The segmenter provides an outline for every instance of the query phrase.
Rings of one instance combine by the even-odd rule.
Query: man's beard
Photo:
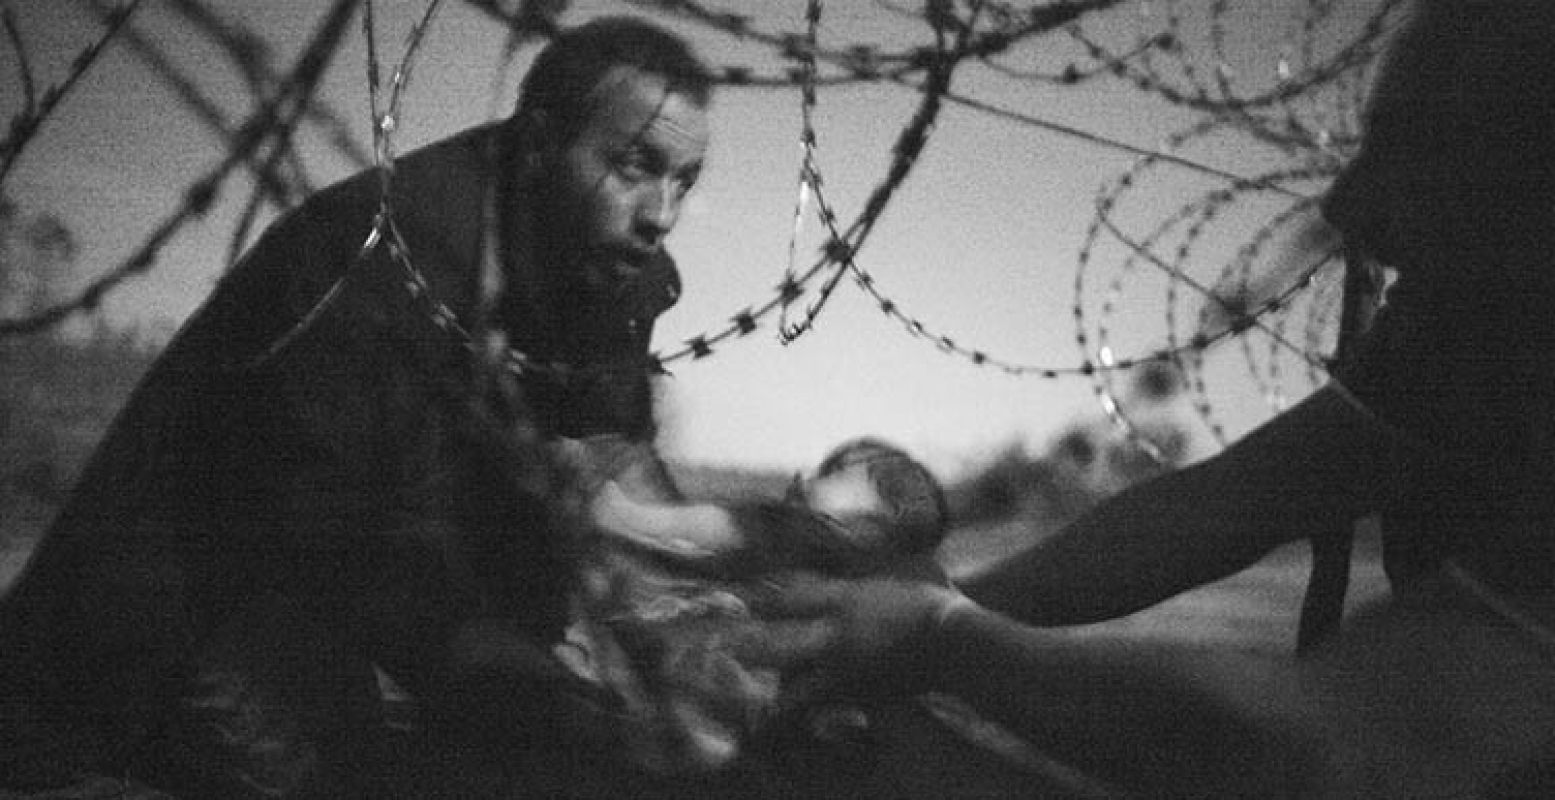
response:
[[[648,261],[635,254],[627,254],[611,248],[591,248],[565,252],[550,265],[553,270],[549,280],[555,299],[588,315],[620,320],[641,318],[646,311],[649,268]]]
[[[636,318],[650,270],[651,257],[619,245],[589,243],[590,233],[577,229],[577,220],[586,214],[586,210],[569,208],[570,204],[564,201],[540,210],[538,253],[541,279],[551,302],[593,315],[628,318]]]

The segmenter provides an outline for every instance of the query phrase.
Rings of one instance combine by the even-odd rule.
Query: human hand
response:
[[[795,572],[767,580],[751,601],[765,631],[759,651],[746,655],[760,663],[783,668],[822,666],[846,669],[919,659],[932,633],[952,610],[972,602],[948,583],[938,565],[926,557],[907,560],[886,573],[860,578],[835,578],[811,572]]]
[[[778,668],[784,673],[778,708],[791,711],[871,695],[910,695],[932,688],[934,679],[930,661],[933,633],[953,609],[974,604],[949,585],[937,563],[923,556],[898,564],[884,573],[864,578],[839,578],[811,572],[787,574],[767,581],[751,600],[757,615],[738,655],[744,662]]]
[[[602,449],[591,445],[590,440],[559,437],[547,442],[548,454],[557,476],[552,498],[562,516],[572,525],[586,526],[589,503],[611,477],[611,460],[605,457]]]

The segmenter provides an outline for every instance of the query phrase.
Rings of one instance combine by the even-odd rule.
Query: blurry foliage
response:
[[[1147,362],[1134,370],[1130,376],[1132,393],[1141,400],[1148,403],[1160,403],[1168,401],[1182,391],[1184,383],[1180,370],[1173,364],[1168,362]]]
[[[113,329],[99,316],[91,327],[67,330],[55,328],[29,336],[0,339],[0,460],[0,551],[17,539],[26,540],[37,534],[65,495],[82,465],[154,355],[136,329]],[[29,211],[8,199],[0,198],[0,314],[11,316],[33,313],[59,300],[75,278],[77,243],[70,229],[55,214]]]
[[[1035,453],[1019,442],[1008,445],[948,491],[953,515],[958,523],[969,524],[1018,518],[1042,522],[1034,530],[1049,530],[1068,521],[1117,491],[1178,467],[1187,462],[1193,442],[1189,426],[1191,419],[1177,407],[1185,386],[1179,370],[1170,363],[1156,362],[1139,366],[1128,373],[1128,402],[1136,408],[1132,432],[1124,432],[1101,414],[1072,421]],[[1151,447],[1143,446],[1141,438],[1149,441]]]
[[[156,354],[133,333],[101,328],[89,336],[69,339],[40,336],[0,341],[0,423],[0,550],[40,533],[114,416]]]
[[[60,298],[72,278],[71,271],[76,259],[77,242],[66,224],[54,214],[43,212],[30,212],[8,198],[0,194],[0,319],[35,313]]]

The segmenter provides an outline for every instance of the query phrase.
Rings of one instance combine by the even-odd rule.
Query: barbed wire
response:
[[[366,81],[372,125],[373,157],[372,169],[379,188],[378,205],[369,230],[351,263],[297,322],[269,343],[247,366],[253,368],[272,361],[303,333],[310,329],[338,298],[347,282],[368,262],[380,246],[387,245],[391,258],[405,267],[420,289],[426,289],[426,282],[409,262],[409,250],[395,222],[392,203],[392,184],[395,167],[393,135],[399,124],[404,89],[408,84],[413,64],[426,29],[440,8],[441,0],[431,0],[409,35],[405,53],[392,75],[389,103],[386,109],[382,106],[381,68],[378,56],[374,6],[372,0],[367,0],[363,7],[362,29],[366,47]]]
[[[829,274],[801,324],[780,329],[780,340],[790,342],[809,329],[842,278],[849,275],[871,296],[880,311],[899,322],[906,333],[930,342],[943,352],[958,355],[975,365],[997,367],[1016,375],[1038,375],[1051,378],[1069,374],[1091,374],[1096,365],[1054,366],[1023,364],[993,356],[981,349],[960,345],[954,337],[938,332],[881,291],[875,278],[858,265],[856,257],[868,232],[922,152],[935,115],[946,99],[977,107],[977,101],[954,94],[949,87],[950,74],[963,59],[1004,49],[1017,39],[1055,30],[1087,11],[1114,6],[1118,0],[1062,2],[1030,9],[1025,14],[1005,13],[1004,19],[1017,21],[1016,31],[976,36],[975,18],[955,25],[961,37],[954,51],[946,51],[939,37],[934,51],[916,47],[907,55],[883,56],[858,46],[841,52],[810,46],[806,38],[759,32],[742,16],[718,11],[693,0],[632,0],[637,3],[676,12],[740,38],[755,38],[781,47],[784,53],[801,61],[799,69],[781,80],[801,82],[801,97],[814,98],[815,72],[805,66],[805,60],[831,59],[862,79],[902,83],[922,94],[918,111],[897,137],[887,178],[872,192],[860,217],[845,230],[837,228],[837,214],[826,200],[818,171],[800,189],[813,193],[819,215],[829,234],[822,258],[803,274],[786,273],[771,299],[733,315],[728,328],[687,338],[685,347],[658,358],[659,365],[689,357],[699,359],[712,355],[720,343],[752,333],[762,318],[776,309],[781,312],[802,297],[808,284],[823,271]],[[1022,121],[1084,138],[1098,144],[1173,161],[1187,167],[1232,180],[1240,177],[1181,157],[1135,147],[1025,115]],[[906,76],[927,69],[931,77],[921,86]],[[912,65],[898,70],[882,70],[875,65],[883,62]],[[801,142],[814,140],[813,126],[801,131]],[[935,79],[931,65],[943,65],[943,74]],[[749,71],[738,69],[739,81],[749,81]],[[814,166],[812,143],[806,163]],[[995,107],[983,105],[982,110],[997,111]],[[984,4],[973,3],[974,12]]]
[[[950,336],[936,333],[878,290],[874,278],[858,265],[854,257],[923,150],[955,66],[967,51],[981,4],[975,4],[965,23],[948,13],[928,16],[936,30],[935,58],[916,57],[928,72],[931,85],[922,92],[919,109],[897,138],[887,176],[871,194],[861,215],[845,229],[839,229],[835,212],[825,198],[822,177],[814,159],[815,131],[808,117],[815,101],[815,30],[820,21],[821,5],[813,0],[806,10],[807,32],[804,38],[770,37],[783,43],[784,54],[801,60],[803,124],[801,139],[804,151],[799,190],[800,206],[806,196],[813,197],[829,237],[821,259],[800,275],[788,269],[774,296],[763,304],[734,314],[725,328],[688,338],[683,347],[667,354],[651,353],[646,367],[662,372],[678,360],[708,358],[722,342],[754,333],[761,319],[776,310],[780,316],[779,338],[787,344],[811,328],[843,276],[849,275],[873,297],[881,311],[899,320],[910,334],[933,341],[942,351],[961,354],[974,364],[1000,364],[1013,374],[1037,373],[1051,378],[1067,372],[1093,372],[1094,364],[1072,368],[1019,365],[991,358],[984,352],[962,347]],[[395,115],[379,116],[375,107],[375,139],[382,205],[357,259],[360,264],[378,246],[387,241],[392,258],[401,265],[417,298],[429,303],[428,311],[435,324],[461,338],[471,349],[482,350],[478,338],[446,305],[435,301],[395,227],[387,200],[393,162],[391,139]],[[343,276],[314,308],[267,352],[268,359],[314,322],[337,295]],[[809,282],[830,271],[800,324],[787,326],[781,320],[788,307],[802,297]],[[565,366],[540,362],[510,348],[499,358],[515,371],[563,371]],[[686,0],[656,0],[656,5],[678,9],[726,26],[731,18]],[[369,75],[376,90],[376,51],[369,46]],[[426,27],[416,27],[407,54],[407,64]],[[1043,17],[1051,25],[1064,21],[1062,14]],[[946,36],[950,26],[958,30],[953,47]],[[1065,8],[1072,11],[1081,6],[1070,2]],[[599,365],[599,369],[614,369],[620,365]],[[742,21],[738,29],[749,31]]]
[[[1250,367],[1254,359],[1246,333],[1256,331],[1271,343],[1267,367],[1252,372],[1260,392],[1273,396],[1282,379],[1274,350],[1310,354],[1319,348],[1325,316],[1320,303],[1313,306],[1300,344],[1286,335],[1285,298],[1245,313],[1224,330],[1178,338],[1177,308],[1185,296],[1204,296],[1200,320],[1218,301],[1213,286],[1199,284],[1187,275],[1188,244],[1173,258],[1160,258],[1152,250],[1169,229],[1194,241],[1215,222],[1211,210],[1252,194],[1284,194],[1297,207],[1310,207],[1311,194],[1291,187],[1328,178],[1353,146],[1365,80],[1401,0],[1378,0],[1357,31],[1330,54],[1318,55],[1315,42],[1339,4],[1333,0],[1308,0],[1300,38],[1277,58],[1274,87],[1249,94],[1236,83],[1226,40],[1232,0],[1217,0],[1208,6],[1208,59],[1188,44],[1186,13],[1197,7],[1174,0],[1162,0],[1161,27],[1120,46],[1105,45],[1082,24],[1089,16],[1121,5],[1121,0],[1061,0],[1022,6],[990,0],[932,0],[916,8],[881,2],[882,11],[925,20],[933,31],[933,43],[890,50],[862,42],[826,47],[820,42],[821,2],[808,0],[804,31],[760,30],[748,17],[693,0],[627,0],[766,48],[794,66],[773,71],[732,64],[718,67],[719,82],[738,88],[799,89],[801,101],[801,161],[786,268],[771,296],[727,316],[727,324],[689,338],[668,353],[654,353],[644,368],[661,370],[674,361],[705,359],[731,340],[749,336],[775,313],[780,340],[791,341],[810,329],[846,276],[907,333],[979,367],[1050,378],[1077,375],[1092,379],[1105,408],[1122,416],[1108,375],[1147,363],[1169,362],[1192,374],[1201,414],[1212,415],[1202,376],[1202,352],[1229,337],[1241,338]],[[1076,264],[1074,316],[1081,360],[1070,364],[1024,364],[965,344],[905,309],[858,260],[869,235],[924,151],[938,111],[946,103],[1140,157],[1135,173],[1170,166],[1217,179],[1229,193],[1216,202],[1203,201],[1156,234],[1132,235],[1112,213],[1117,199],[1101,204]],[[244,166],[259,178],[232,240],[231,261],[265,202],[291,202],[307,185],[299,167],[284,178],[280,167],[295,160],[290,141],[301,112],[333,131],[336,149],[348,149],[347,125],[310,103],[317,76],[304,67],[327,62],[339,46],[338,21],[360,3],[342,0],[290,73],[269,72],[244,34],[231,31],[196,0],[178,0],[181,13],[234,58],[255,96],[274,92],[239,129],[226,131],[230,152],[220,166],[192,184],[181,208],[164,220],[129,258],[94,281],[80,295],[21,320],[0,320],[0,336],[42,330],[72,314],[93,310],[123,279],[151,270],[163,244],[183,225],[205,214],[229,172]],[[1208,119],[1198,135],[1229,131],[1275,147],[1289,157],[1317,162],[1304,174],[1243,176],[1192,158],[1183,146],[1192,136],[1174,137],[1160,148],[1144,148],[950,90],[955,72],[973,61],[1012,79],[1066,86],[1110,76]],[[893,141],[891,165],[846,227],[825,192],[813,117],[820,89],[867,82],[895,84],[920,94],[917,108]],[[1165,344],[1131,356],[1116,353],[1106,328],[1135,264],[1151,264],[1168,276]],[[387,201],[394,160],[392,138],[405,79],[437,2],[412,30],[386,115],[373,104],[373,160],[384,199],[357,260],[381,245],[416,275]],[[84,54],[62,90],[52,90],[36,103],[19,32],[7,16],[7,33],[21,63],[28,113],[0,146],[0,181],[59,99],[91,64]],[[550,36],[565,3],[466,0],[467,5],[509,27],[508,59],[520,42]],[[1101,234],[1124,245],[1126,255],[1108,286],[1094,333],[1082,296]],[[1017,47],[1030,47],[1056,31],[1080,48],[1081,55],[1054,69],[1018,69],[1005,62]],[[798,270],[798,241],[809,212],[820,218],[827,239],[818,258],[805,271]],[[1243,280],[1273,237],[1262,229],[1249,235],[1249,248],[1222,272],[1221,282]],[[432,303],[428,311],[474,341],[482,327],[479,310],[471,333],[442,304]],[[125,26],[132,2],[90,49],[92,57]],[[812,290],[815,294],[799,323],[789,324],[786,314]],[[369,45],[369,81],[377,92],[376,51]],[[1308,379],[1322,373],[1321,358],[1305,358]],[[1312,283],[1309,275],[1286,290],[1297,294]],[[1135,184],[1119,183],[1115,194],[1139,191]],[[517,353],[513,367],[538,367]],[[158,71],[171,84],[178,73],[170,67]],[[183,91],[185,104],[195,108],[194,93]]]
[[[1157,218],[1154,230],[1136,238],[1122,232],[1112,216],[1118,199],[1125,193],[1142,191],[1142,174],[1160,165],[1151,157],[1143,158],[1098,195],[1097,214],[1082,248],[1076,275],[1076,340],[1084,357],[1104,361],[1112,355],[1105,322],[1117,309],[1124,285],[1137,262],[1150,263],[1169,275],[1164,306],[1169,349],[1181,354],[1175,361],[1191,389],[1194,407],[1216,442],[1224,444],[1228,437],[1213,408],[1204,371],[1204,349],[1191,347],[1179,350],[1176,317],[1183,289],[1205,300],[1199,311],[1200,332],[1212,316],[1228,317],[1231,329],[1262,333],[1269,350],[1260,358],[1253,348],[1254,337],[1238,336],[1251,381],[1275,412],[1286,402],[1282,352],[1301,361],[1307,381],[1314,386],[1326,379],[1336,318],[1334,289],[1309,298],[1301,344],[1289,340],[1290,303],[1286,293],[1256,316],[1226,304],[1224,294],[1188,279],[1187,266],[1197,244],[1222,210],[1249,193],[1266,191],[1289,183],[1320,185],[1335,176],[1358,144],[1359,112],[1372,69],[1400,4],[1395,0],[1380,0],[1362,25],[1361,32],[1340,49],[1333,67],[1309,72],[1322,78],[1303,83],[1299,92],[1262,94],[1259,105],[1280,109],[1277,124],[1253,114],[1245,97],[1222,103],[1213,93],[1231,96],[1230,69],[1217,69],[1212,90],[1201,87],[1190,103],[1200,112],[1214,108],[1196,125],[1168,139],[1167,151],[1214,134],[1232,132],[1273,148],[1299,165],[1211,190]],[[1302,193],[1290,192],[1291,202],[1247,234],[1234,258],[1223,268],[1214,286],[1249,286],[1256,261],[1279,229],[1311,217],[1315,201]],[[1095,332],[1088,334],[1082,282],[1102,231],[1124,246],[1126,253],[1104,295]],[[1129,418],[1107,372],[1091,375],[1097,399],[1116,425],[1150,452],[1156,451]],[[1303,25],[1304,37],[1298,46],[1300,59],[1311,62],[1312,33],[1319,17],[1333,12],[1334,3],[1313,3]],[[1318,275],[1334,259],[1335,251],[1326,249],[1311,267],[1302,271],[1292,286],[1319,286]],[[1169,262],[1152,251],[1171,232],[1183,237]],[[1223,59],[1225,32],[1223,26],[1211,25],[1212,50]],[[1169,27],[1181,25],[1174,2],[1168,4]],[[1187,93],[1165,91],[1166,100],[1178,103],[1189,99]],[[1275,72],[1280,80],[1291,79],[1283,60]],[[1228,3],[1217,0],[1211,11],[1223,14]],[[1302,121],[1303,115],[1319,117],[1314,124]],[[1191,63],[1184,72],[1193,76]]]
[[[1073,366],[1021,364],[989,355],[986,351],[961,345],[950,335],[938,333],[879,290],[876,280],[860,268],[854,258],[860,247],[832,228],[827,248],[832,262],[823,261],[818,268],[833,268],[808,319],[797,328],[780,334],[787,342],[805,330],[845,273],[855,276],[855,282],[871,295],[882,312],[898,320],[909,334],[928,340],[942,351],[959,355],[977,365],[995,366],[1011,374],[1053,377],[1068,374],[1092,374],[1099,368],[1092,361]],[[859,65],[880,62],[916,63],[928,60],[921,56],[862,59],[860,48],[851,48],[844,57],[833,53],[830,57],[847,65],[856,77],[905,83],[932,96],[937,102],[948,100],[982,111],[1085,140],[1095,144],[1170,163],[1233,182],[1245,182],[1246,178],[1172,153],[1135,147],[1078,129],[1010,111],[949,91],[948,83],[937,92],[913,85],[907,77],[914,69],[888,71]],[[797,73],[804,95],[813,97],[815,72],[808,66],[822,51],[804,41],[755,32],[746,18],[717,11],[691,0],[640,0],[645,3],[683,13],[739,37],[754,37],[781,44],[788,53],[800,53],[801,66]],[[776,301],[758,307],[762,312],[774,306],[785,309],[797,298],[807,280],[816,273],[813,269],[798,281],[788,280],[778,286]],[[729,337],[724,333],[689,338],[688,347],[671,357],[689,354],[699,358],[712,354],[712,345]],[[964,50],[982,55],[1005,49],[1017,36],[1004,34],[996,47],[963,43]],[[732,329],[748,334],[751,319],[761,317],[761,313],[736,315],[737,326]],[[833,227],[836,215],[822,199],[819,204],[822,221]],[[1141,361],[1158,360],[1155,355],[1119,363],[1112,369],[1126,369]],[[1068,20],[1054,15],[1030,14],[1056,25]],[[1020,29],[1019,36],[1029,36],[1037,30],[1028,24]],[[1092,46],[1091,53],[1106,55],[1099,46]],[[1077,11],[1077,4],[1067,4],[1064,10]],[[813,148],[807,148],[809,163],[813,163]],[[748,72],[742,70],[736,73],[747,81]],[[787,82],[796,79],[793,75],[781,79]],[[1111,4],[1086,4],[1093,8]],[[897,142],[912,141],[903,135]],[[923,145],[917,141],[914,155]],[[1115,62],[1108,71],[1118,71]],[[801,137],[814,135],[809,129]],[[1287,191],[1276,184],[1275,191]]]
[[[820,174],[814,167],[814,144],[808,148],[810,156],[808,178],[830,237],[824,251],[823,264],[832,268],[831,275],[822,284],[815,299],[806,310],[803,320],[792,326],[784,325],[779,333],[781,342],[788,344],[810,330],[845,275],[862,273],[854,259],[883,212],[892,195],[906,178],[927,144],[929,134],[941,108],[941,100],[966,43],[966,33],[975,23],[976,9],[974,5],[973,17],[958,33],[953,47],[945,34],[949,21],[946,15],[928,15],[935,34],[935,57],[929,69],[931,85],[922,93],[920,105],[892,148],[893,159],[887,171],[887,178],[870,196],[859,219],[844,232],[836,228],[836,215],[825,198]],[[803,93],[809,106],[814,106],[815,90],[813,84],[806,84]],[[814,141],[814,130],[806,112],[806,133],[801,135]],[[813,44],[814,28],[813,22],[809,33]],[[817,3],[815,21],[819,22]],[[813,71],[813,55],[810,62]]]
[[[1228,336],[1243,333],[1246,329],[1235,329],[1185,345],[1173,344],[1162,350],[1131,359],[1111,358],[1095,362],[1088,357],[1078,365],[1060,367],[1016,363],[990,355],[982,350],[962,346],[951,336],[935,332],[921,320],[905,312],[900,304],[881,293],[873,277],[861,269],[852,257],[858,251],[856,247],[842,252],[823,290],[822,298],[827,297],[845,272],[854,276],[856,284],[871,295],[882,312],[897,319],[909,334],[930,341],[942,351],[959,355],[980,366],[993,366],[1015,375],[1037,374],[1046,377],[1074,374],[1096,377],[1099,373],[1128,369],[1143,363],[1177,358],[1184,353],[1197,353]],[[1137,149],[1133,151],[1145,154],[1148,161],[1174,163],[1225,179],[1240,187],[1258,186],[1260,190],[1284,192],[1300,201],[1309,202],[1310,198],[1289,190],[1278,180],[1251,180],[1164,152]],[[698,17],[724,27],[734,34],[744,36],[751,35],[745,20],[713,12],[700,4],[677,0],[666,2],[660,0],[654,4],[688,11]],[[711,355],[713,338],[692,338],[690,351],[698,357]],[[786,281],[779,288],[780,305],[785,308],[796,296],[795,283]],[[1274,304],[1260,310],[1251,319],[1254,324],[1248,327],[1261,327],[1280,339],[1278,332],[1258,322],[1258,317],[1278,311],[1281,306]],[[1308,79],[1310,87],[1344,73],[1343,69],[1333,69]],[[847,243],[833,230],[828,249]],[[821,213],[823,220],[835,220],[835,215],[822,202]],[[813,80],[814,71],[802,64],[800,75]],[[750,332],[749,316],[741,315],[743,332]],[[1104,392],[1104,407],[1116,408],[1117,404]],[[1083,313],[1077,305],[1077,324],[1083,324]],[[1092,45],[1092,54],[1105,52],[1098,46]],[[1305,279],[1296,285],[1297,291],[1309,281]],[[812,134],[807,130],[801,138],[807,141]],[[1208,293],[1207,287],[1196,287],[1197,292]],[[1182,273],[1177,267],[1168,267],[1168,271]],[[806,148],[807,157],[813,158],[813,150]],[[1033,123],[1042,124],[1043,120],[1031,119]],[[1207,403],[1199,406],[1207,411]]]
[[[105,296],[129,279],[149,272],[154,266],[161,250],[187,223],[206,214],[215,202],[226,179],[246,164],[277,129],[293,127],[305,112],[359,0],[336,0],[309,46],[300,58],[291,78],[273,98],[252,115],[236,133],[230,149],[220,163],[191,184],[180,206],[162,220],[128,257],[96,278],[74,296],[27,316],[15,319],[0,319],[0,337],[30,334],[45,330],[72,316],[97,309]],[[82,71],[72,71],[73,80],[79,79]]]
[[[1252,340],[1243,334],[1258,331],[1267,338],[1273,351],[1290,353],[1316,371],[1327,370],[1327,355],[1290,341],[1283,330],[1290,298],[1311,285],[1318,272],[1335,261],[1336,249],[1322,252],[1276,297],[1251,310],[1227,299],[1222,293],[1190,276],[1188,266],[1194,259],[1194,247],[1217,217],[1245,195],[1263,192],[1286,181],[1310,179],[1313,174],[1306,169],[1272,174],[1232,187],[1209,190],[1158,221],[1155,228],[1140,238],[1122,231],[1113,214],[1118,195],[1105,195],[1097,202],[1097,214],[1087,237],[1086,254],[1103,232],[1125,247],[1126,255],[1108,285],[1095,326],[1093,357],[1104,366],[1115,363],[1107,320],[1118,311],[1126,279],[1140,262],[1155,267],[1168,278],[1164,300],[1168,348],[1177,366],[1188,376],[1196,397],[1196,408],[1219,442],[1224,442],[1223,430],[1213,417],[1201,371],[1203,355],[1216,342],[1234,337],[1245,345]],[[1256,231],[1221,272],[1223,286],[1225,277],[1250,270],[1252,260],[1277,227],[1313,206],[1312,199],[1299,199]],[[1179,338],[1176,314],[1183,288],[1205,301],[1200,310],[1199,332],[1185,343]],[[1134,431],[1112,386],[1110,370],[1090,373],[1103,408],[1127,431]],[[1085,329],[1083,271],[1078,271],[1075,310],[1078,345],[1087,354],[1092,336]],[[1181,227],[1184,237],[1169,257],[1158,254],[1155,248]],[[1228,320],[1215,337],[1203,334],[1210,316],[1225,316]]]
[[[805,30],[803,45],[795,56],[800,66],[801,162],[797,184],[794,212],[787,252],[783,286],[798,285],[797,268],[799,243],[812,200],[821,203],[820,214],[834,241],[839,241],[834,231],[830,231],[835,216],[823,197],[817,198],[822,178],[816,159],[817,137],[814,121],[814,111],[817,101],[816,91],[818,32],[823,11],[821,0],[808,0],[805,13]],[[799,334],[796,330],[791,337],[786,314],[795,297],[785,294],[780,305],[780,315],[777,322],[780,337],[786,342]]]
[[[106,20],[106,30],[77,54],[65,79],[37,96],[29,58],[13,12],[9,5],[2,7],[4,26],[17,60],[24,96],[24,107],[12,120],[6,137],[0,141],[0,187],[4,184],[16,162],[46,120],[51,117],[62,100],[77,86],[140,6],[141,0],[132,0],[121,6]]]
[[[251,159],[245,164],[257,184],[246,202],[236,231],[229,244],[227,263],[235,262],[247,232],[254,223],[260,210],[267,202],[283,207],[292,204],[312,190],[295,151],[283,145],[271,148],[270,154],[262,159]],[[181,73],[166,54],[129,24],[119,34],[125,45],[151,69],[157,78],[166,84],[200,123],[224,140],[231,138],[234,133],[215,101],[207,97],[194,80]],[[115,10],[100,0],[85,3],[109,28]],[[240,65],[247,59],[247,52],[230,50]],[[283,161],[290,167],[289,175],[282,175],[278,169]],[[257,95],[261,92],[255,81],[249,81]],[[242,69],[244,75],[253,74],[252,69]],[[190,4],[178,3],[180,8]]]

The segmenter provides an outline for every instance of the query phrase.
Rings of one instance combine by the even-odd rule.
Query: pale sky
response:
[[[803,468],[842,439],[869,433],[897,441],[949,475],[1011,441],[1040,446],[1063,424],[1100,411],[1087,378],[1014,376],[943,353],[877,310],[872,299],[845,281],[811,333],[784,347],[771,324],[699,361],[674,363],[663,408],[664,446],[672,457],[745,466]],[[918,165],[859,256],[882,292],[934,332],[1008,362],[1063,367],[1080,363],[1072,308],[1075,272],[1098,188],[1128,166],[1134,157],[1087,142],[952,106],[944,110]],[[179,204],[187,182],[219,163],[223,149],[121,43],[113,45],[19,162],[5,190],[28,210],[58,213],[82,240],[81,269],[87,275],[109,268]],[[683,299],[660,323],[655,347],[672,353],[690,336],[722,330],[732,316],[770,298],[786,267],[801,149],[798,92],[729,88],[715,100],[710,163],[671,242],[687,287]],[[396,145],[400,153],[507,111],[529,51],[514,68],[499,72],[502,32],[458,2],[446,2],[435,17],[414,67]],[[845,222],[855,217],[888,164],[890,146],[917,105],[917,93],[887,84],[822,90],[817,111],[818,158],[828,199]],[[1057,88],[1013,79],[971,64],[958,71],[954,90],[1023,113],[1153,148],[1191,117],[1116,81]],[[112,319],[174,324],[198,305],[222,270],[228,240],[249,187],[241,178],[224,187],[225,204],[166,248],[155,273],[117,291],[106,306]],[[56,83],[96,29],[82,2],[23,0],[13,3],[42,87]],[[226,62],[178,32],[164,3],[146,0],[136,24],[194,71],[234,124],[252,110]],[[275,66],[289,68],[328,4],[310,0],[222,0],[210,4],[249,23],[271,47]],[[1168,320],[1163,281],[1142,274],[1126,283],[1113,339],[1120,356],[1141,355],[1165,344]],[[826,2],[822,43],[928,41],[912,21],[868,0]],[[1251,0],[1249,35],[1238,43],[1237,80],[1269,81],[1292,51],[1278,8],[1303,2]],[[1210,372],[1210,397],[1234,436],[1270,413],[1234,343]],[[324,95],[365,144],[370,137],[363,38],[359,23],[329,72]],[[1175,168],[1132,197],[1139,228],[1216,182]],[[386,72],[403,57],[405,34],[426,7],[420,2],[378,3],[378,47]],[[764,48],[677,23],[713,64],[778,65]],[[749,13],[762,30],[801,30],[804,0],[727,0],[716,7]],[[1191,151],[1195,159],[1247,175],[1279,161],[1230,140]],[[1132,1],[1098,29],[1119,43],[1158,21],[1168,3]],[[348,175],[345,163],[322,155],[317,134],[304,131],[299,144],[321,185]],[[1202,276],[1211,279],[1263,208],[1225,223],[1227,245],[1204,258]],[[18,98],[14,61],[5,63],[0,109],[9,119]],[[819,223],[808,217],[798,267],[808,268],[821,241]],[[1044,41],[1045,64],[1062,64],[1074,43],[1061,34]],[[573,3],[572,21],[625,5],[598,1]],[[1298,395],[1311,385],[1287,369],[1286,394]],[[1112,276],[1103,262],[1092,267],[1098,292]],[[1181,314],[1190,322],[1200,303],[1190,299]],[[1032,65],[1031,46],[1009,63]],[[1254,351],[1268,352],[1268,341],[1250,340]]]

